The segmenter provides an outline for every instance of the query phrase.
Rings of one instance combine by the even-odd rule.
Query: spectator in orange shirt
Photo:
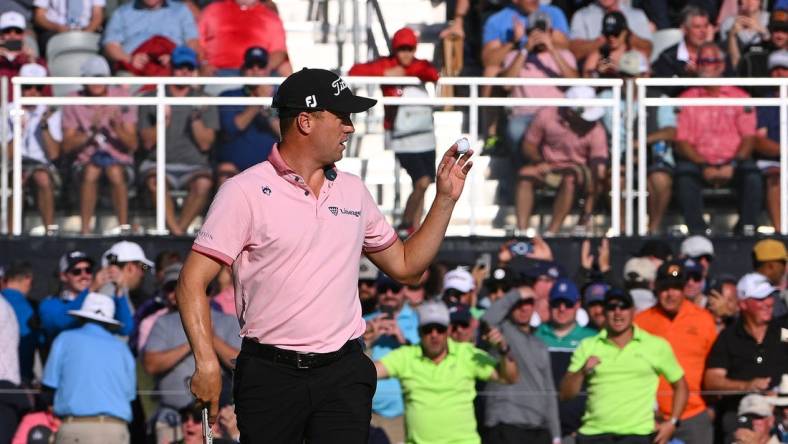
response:
[[[685,443],[700,444],[712,444],[714,435],[712,420],[704,400],[700,394],[706,359],[717,336],[715,321],[708,312],[685,299],[683,288],[687,280],[687,273],[682,260],[674,260],[665,263],[658,269],[655,285],[657,305],[637,315],[635,321],[637,326],[652,334],[663,337],[669,342],[684,372],[690,393],[686,407],[679,421],[674,422],[677,428],[673,436]],[[664,378],[660,378],[657,401],[660,413],[665,421],[670,418],[672,399],[670,385]]]
[[[244,54],[247,49],[253,47],[262,47],[268,52],[269,58],[267,68],[281,76],[287,76],[293,72],[287,54],[285,30],[282,21],[274,9],[259,0],[222,0],[210,4],[201,13],[198,26],[200,46],[203,51],[203,60],[202,71],[204,75],[235,76],[241,75],[239,68],[244,62]]]
[[[751,156],[753,148],[756,123],[756,116],[752,108],[739,106],[694,106],[682,108],[678,116],[676,138],[676,147],[679,157],[675,172],[679,203],[690,232],[696,234],[702,234],[707,228],[703,216],[702,188],[704,184],[716,187],[724,186],[732,183],[739,195],[739,214],[738,231],[747,233],[750,229],[754,230],[761,208],[763,195],[761,174]],[[721,77],[725,68],[725,56],[715,43],[706,43],[698,51],[698,73],[700,77],[709,78]],[[688,98],[719,97],[745,98],[750,96],[740,88],[729,86],[701,86],[688,89],[680,96]]]

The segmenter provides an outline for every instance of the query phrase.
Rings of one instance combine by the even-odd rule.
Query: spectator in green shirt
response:
[[[606,293],[604,303],[606,323],[605,328],[596,336],[583,340],[573,354],[567,373],[561,384],[560,396],[562,400],[575,398],[581,389],[583,382],[587,382],[588,392],[587,406],[577,438],[577,444],[666,444],[676,429],[688,398],[688,390],[683,371],[667,341],[644,331],[633,325],[634,305],[631,294],[614,288]],[[673,389],[673,400],[670,419],[655,426],[654,413],[659,376],[664,376]]]
[[[402,387],[405,403],[405,420],[407,432],[407,443],[429,444],[434,443],[477,444],[481,442],[477,429],[473,404],[476,393],[475,384],[476,380],[514,383],[519,377],[516,364],[509,356],[509,348],[499,330],[491,328],[486,336],[486,340],[499,350],[500,356],[496,366],[496,360],[488,354],[469,343],[454,342],[448,338],[449,312],[446,306],[438,301],[422,304],[418,309],[420,345],[401,346],[375,363],[378,378],[399,378]]]

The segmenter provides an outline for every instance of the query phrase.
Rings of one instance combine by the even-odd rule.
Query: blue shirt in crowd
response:
[[[234,122],[234,118],[246,109],[246,106],[219,106],[220,123],[222,132],[217,157],[218,162],[231,162],[241,171],[266,160],[278,139],[270,125],[270,120],[261,115],[255,118],[244,130],[240,130]],[[247,96],[243,88],[221,92],[220,96],[227,97],[243,97]]]
[[[80,310],[88,293],[87,289],[78,294],[76,298],[70,301],[64,299],[58,296],[49,296],[42,301],[39,306],[39,315],[41,326],[46,338],[46,342],[51,342],[60,332],[78,327],[80,322],[77,318],[68,314],[68,310]],[[115,304],[115,319],[122,324],[117,333],[122,336],[126,336],[130,335],[134,327],[134,322],[127,296],[113,297]]]
[[[780,107],[773,106],[775,107],[756,107],[757,125],[757,129],[765,128],[767,132],[767,138],[771,140],[779,143],[780,137]],[[779,160],[779,156],[771,158],[755,152],[753,156],[757,159]]]
[[[122,5],[113,13],[105,29],[103,43],[119,43],[127,54],[131,54],[141,44],[154,36],[159,35],[169,39],[178,46],[185,45],[187,41],[198,38],[197,26],[193,16],[187,6],[179,1],[166,0],[162,6],[156,9],[148,9],[142,6],[141,0],[135,0]]]
[[[502,43],[510,42],[513,38],[513,18],[516,17],[527,29],[528,25],[528,17],[513,5],[509,5],[488,18],[484,25],[483,32],[483,45],[494,40],[498,40]],[[540,5],[538,9],[544,12],[550,17],[552,29],[559,31],[568,36],[569,34],[569,26],[566,17],[559,7],[551,5]],[[527,35],[522,38],[522,43],[527,42]]]
[[[404,408],[401,385],[398,379],[394,378],[378,379],[377,388],[372,403],[372,411],[382,416],[389,418],[400,416],[404,414]],[[418,332],[418,314],[406,303],[396,317],[397,324],[406,340],[413,344],[417,344],[421,341]],[[383,335],[371,345],[371,358],[376,362],[401,345],[393,336]],[[376,310],[363,318],[368,321],[379,317],[382,313]]]
[[[19,325],[19,338],[20,336],[18,351],[19,355],[20,375],[23,381],[29,381],[33,379],[33,367],[35,350],[38,339],[37,333],[30,325],[31,319],[34,315],[34,309],[23,293],[17,290],[9,288],[5,288],[0,292],[12,307]]]
[[[136,396],[136,379],[134,358],[126,345],[105,328],[95,323],[90,322],[78,328],[63,332],[55,339],[44,370],[42,384],[55,389],[54,412],[56,416],[91,416],[104,415],[111,416],[131,422],[132,418],[130,403]]]

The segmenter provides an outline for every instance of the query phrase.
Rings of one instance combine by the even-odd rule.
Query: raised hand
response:
[[[436,197],[440,197],[447,198],[455,202],[458,200],[462,192],[466,178],[472,166],[472,162],[469,158],[473,155],[473,150],[469,150],[463,155],[458,154],[456,142],[444,155],[437,169],[436,192]]]

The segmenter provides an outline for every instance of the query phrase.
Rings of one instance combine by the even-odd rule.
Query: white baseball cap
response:
[[[750,298],[759,299],[764,299],[768,297],[779,289],[769,282],[768,277],[756,272],[745,274],[740,280],[737,285],[737,291],[738,299],[743,300]]]
[[[623,272],[625,281],[631,281],[644,283],[647,282],[654,282],[656,278],[657,267],[654,261],[646,257],[634,257],[626,261]]]
[[[596,94],[593,88],[588,86],[573,86],[568,89],[565,94],[565,97],[569,99],[591,99],[596,98]],[[588,122],[594,122],[600,119],[604,114],[606,110],[602,107],[596,107],[584,106],[579,113],[582,119]]]
[[[22,65],[19,72],[19,76],[24,77],[47,77],[47,71],[45,67],[37,63],[28,63],[23,65]]]
[[[102,255],[102,267],[105,267],[109,265],[113,262],[118,262],[122,263],[139,261],[150,267],[154,267],[154,263],[148,259],[140,246],[134,242],[126,241],[120,241],[114,245]],[[112,261],[110,260],[110,256],[114,256]]]
[[[26,21],[24,17],[21,13],[14,11],[9,11],[4,13],[0,14],[0,30],[10,28],[19,28],[23,30],[26,28]]]
[[[69,310],[67,314],[116,326],[121,326],[121,323],[114,319],[115,313],[115,303],[110,296],[99,293],[90,292],[86,296],[81,308],[78,310]]]
[[[680,253],[682,256],[695,258],[706,255],[714,256],[714,248],[712,242],[704,236],[698,235],[694,235],[685,239],[682,243],[680,249]]]
[[[109,65],[105,58],[99,55],[95,55],[84,61],[80,67],[80,75],[83,77],[103,77],[110,76],[111,73]]]
[[[448,326],[450,322],[450,315],[447,306],[441,302],[426,302],[418,307],[419,326],[431,324],[437,324],[445,326]]]
[[[757,394],[749,394],[740,401],[737,414],[740,415],[745,415],[750,414],[762,417],[768,417],[773,415],[774,404],[765,396]]]
[[[443,286],[443,291],[450,289],[454,289],[464,293],[474,290],[475,286],[475,282],[473,277],[470,272],[463,268],[457,268],[448,272],[444,275]]]

